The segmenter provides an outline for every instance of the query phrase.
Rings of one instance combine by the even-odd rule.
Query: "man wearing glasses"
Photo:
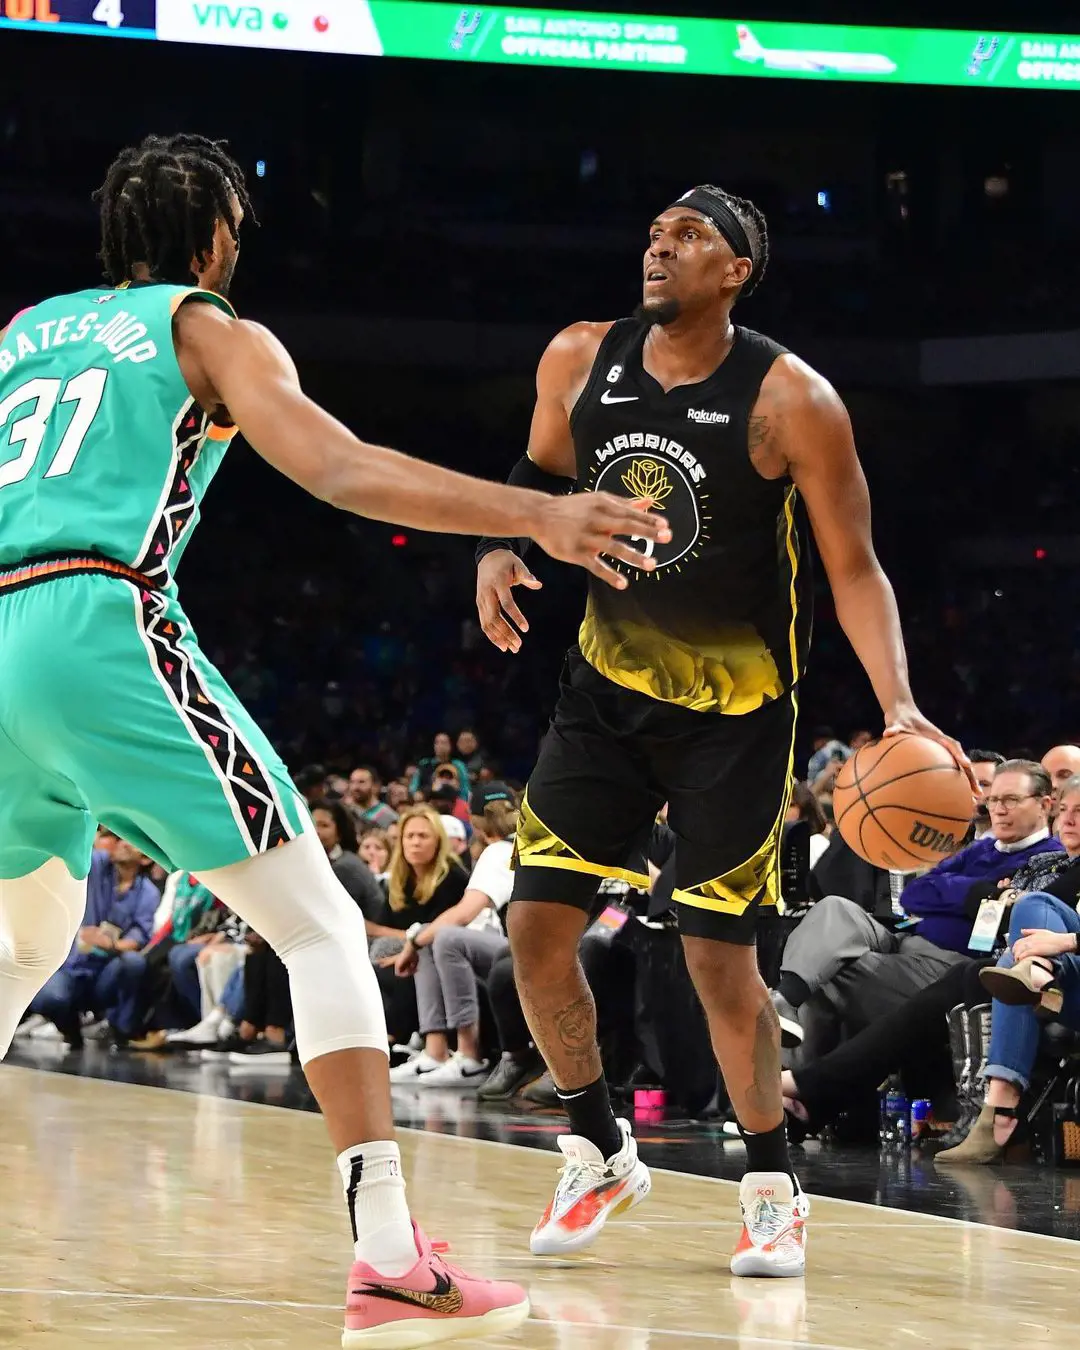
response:
[[[967,952],[988,953],[994,946],[1002,914],[991,907],[1020,865],[1037,854],[1061,849],[1060,843],[1050,836],[1048,822],[1052,798],[1052,783],[1044,767],[1033,761],[1009,760],[998,765],[985,800],[990,816],[990,832],[906,885],[900,900],[908,919],[891,932],[851,901],[833,895],[817,903],[792,935],[785,950],[781,975],[774,997],[786,1046],[802,1043],[798,1008],[820,993],[852,1034],[899,1005],[937,979]],[[989,903],[973,929],[973,918],[984,899]]]

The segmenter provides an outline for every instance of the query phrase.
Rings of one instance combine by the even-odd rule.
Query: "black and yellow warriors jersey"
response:
[[[658,564],[652,573],[619,564],[631,584],[621,592],[590,576],[587,610],[578,638],[583,656],[606,679],[664,702],[703,712],[743,715],[781,696],[800,679],[810,641],[812,584],[805,518],[795,488],[788,478],[767,481],[753,468],[748,449],[749,419],[765,376],[784,348],[756,332],[738,327],[728,356],[707,380],[665,391],[643,368],[642,352],[649,325],[634,318],[617,321],[601,344],[587,385],[571,414],[579,487],[654,501],[671,523],[671,542],[636,541]]]

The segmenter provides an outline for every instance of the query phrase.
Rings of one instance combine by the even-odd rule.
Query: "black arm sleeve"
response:
[[[554,496],[571,494],[576,487],[573,479],[549,473],[538,466],[527,455],[523,455],[513,467],[507,480],[508,485],[540,491]],[[479,540],[474,557],[477,564],[489,553],[501,549],[508,549],[523,559],[532,543],[530,538],[507,538],[485,537]]]

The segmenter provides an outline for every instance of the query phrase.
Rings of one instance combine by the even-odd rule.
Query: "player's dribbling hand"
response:
[[[599,491],[547,499],[531,535],[550,556],[583,567],[616,589],[626,589],[628,580],[601,558],[601,554],[644,571],[655,570],[656,562],[624,539],[637,538],[665,543],[671,540],[671,527],[664,516],[648,509],[655,503],[646,499],[629,500]]]
[[[972,766],[960,743],[948,736],[922,715],[917,708],[911,706],[896,712],[890,717],[887,713],[887,725],[884,733],[885,737],[906,733],[911,733],[925,737],[942,745],[950,752],[966,775],[976,801],[981,799],[981,791],[976,780]]]
[[[479,563],[477,575],[476,604],[483,632],[500,651],[516,653],[521,649],[521,634],[528,631],[528,622],[513,597],[512,588],[520,584],[536,591],[542,587],[542,583],[534,577],[524,562],[512,550],[500,549],[486,554]]]

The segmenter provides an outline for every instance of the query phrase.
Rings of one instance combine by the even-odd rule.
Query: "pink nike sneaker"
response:
[[[531,1307],[525,1290],[516,1284],[478,1279],[448,1264],[414,1222],[414,1232],[419,1255],[416,1265],[401,1277],[387,1278],[365,1263],[356,1262],[351,1269],[342,1342],[343,1350],[405,1350],[466,1337],[472,1339],[509,1332],[527,1318]]]

